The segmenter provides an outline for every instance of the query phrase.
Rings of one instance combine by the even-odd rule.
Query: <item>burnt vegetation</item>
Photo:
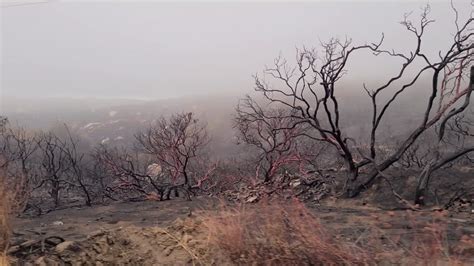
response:
[[[89,206],[107,201],[156,199],[169,200],[175,197],[183,197],[190,200],[198,194],[225,195],[243,188],[255,192],[248,201],[253,202],[263,197],[291,190],[292,196],[303,196],[311,190],[318,200],[326,196],[349,198],[360,197],[380,184],[388,184],[394,198],[408,208],[415,209],[431,203],[447,208],[474,191],[464,186],[441,199],[431,185],[436,171],[472,166],[474,148],[473,111],[471,102],[474,74],[473,59],[474,45],[473,18],[461,22],[454,7],[456,31],[449,46],[443,47],[437,56],[429,57],[423,50],[425,33],[435,25],[429,16],[430,8],[426,7],[415,21],[407,14],[401,24],[414,39],[410,52],[401,52],[384,46],[384,36],[374,43],[353,46],[351,39],[331,39],[314,48],[297,50],[294,64],[279,56],[261,75],[255,75],[255,94],[241,99],[232,118],[236,141],[245,148],[246,158],[219,160],[213,156],[208,144],[212,142],[205,123],[193,113],[185,112],[158,118],[147,127],[136,133],[133,143],[125,148],[105,144],[93,145],[84,142],[66,124],[50,132],[35,132],[10,125],[5,117],[0,122],[0,168],[10,183],[22,190],[27,199],[21,210],[40,214],[75,203]],[[371,110],[363,114],[369,125],[364,134],[355,134],[350,128],[354,125],[345,117],[347,101],[341,99],[342,80],[356,54],[371,57],[379,57],[398,63],[398,70],[378,85],[360,84],[360,91],[369,101]],[[420,112],[411,114],[415,123],[407,124],[396,139],[386,140],[387,127],[390,123],[390,113],[395,112],[404,95],[409,94],[415,87],[423,89],[429,93],[417,102]],[[393,184],[408,173],[417,177],[401,186]],[[400,193],[406,190],[411,191],[409,196]]]

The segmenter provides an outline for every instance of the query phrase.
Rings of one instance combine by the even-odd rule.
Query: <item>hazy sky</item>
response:
[[[295,47],[311,47],[332,36],[351,36],[356,44],[377,41],[383,31],[386,36],[386,47],[400,47],[405,50],[413,40],[398,23],[405,12],[413,10],[414,20],[425,1],[377,1],[367,2],[359,1],[331,2],[269,3],[231,2],[221,3],[186,2],[172,3],[154,2],[56,1],[40,4],[11,6],[23,2],[11,0],[3,4],[1,11],[1,91],[5,101],[7,96],[80,97],[166,98],[195,93],[245,93],[253,88],[251,75],[262,70],[265,64],[270,64],[280,52],[293,60]],[[427,38],[426,48],[434,53],[452,37],[454,16],[449,7],[449,1],[431,1],[432,17],[437,20]],[[372,64],[360,59],[353,67],[352,74],[353,78],[369,76],[382,71],[380,64]],[[470,0],[455,1],[464,19],[472,10]],[[390,64],[385,67],[390,70]]]

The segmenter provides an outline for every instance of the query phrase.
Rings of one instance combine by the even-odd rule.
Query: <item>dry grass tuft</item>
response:
[[[249,265],[373,265],[381,264],[424,265],[470,265],[474,248],[474,238],[465,235],[458,241],[448,241],[448,233],[446,213],[408,213],[398,219],[407,219],[409,234],[397,233],[390,222],[394,215],[390,212],[379,217],[361,220],[358,225],[366,224],[367,228],[359,235],[340,237],[337,230],[329,231],[327,226],[322,226],[319,221],[304,204],[296,200],[289,201],[265,201],[251,205],[241,205],[234,207],[224,204],[217,211],[207,211],[199,215],[201,232],[206,236],[207,242],[201,244],[207,247],[205,252],[195,253],[203,255],[203,260],[216,264]],[[430,215],[431,218],[417,216]]]
[[[366,229],[357,240],[358,245],[371,254],[374,259],[378,262],[385,262],[390,264],[413,265],[472,265],[474,239],[470,236],[464,235],[458,241],[456,236],[452,235],[453,231],[448,228],[447,212],[414,212],[409,209],[406,213],[400,212],[396,217],[391,211],[385,214],[375,215],[371,215],[369,221],[365,223]]]
[[[7,176],[0,171],[0,265],[9,265],[7,253],[9,248],[10,239],[12,231],[11,218],[23,209],[26,202],[27,196],[25,188],[25,180],[22,178],[12,180],[6,177]]]
[[[0,265],[7,265],[7,252],[9,245],[10,236],[11,230],[10,222],[11,206],[11,196],[8,190],[5,178],[0,173]]]
[[[236,208],[224,207],[216,213],[207,213],[203,220],[203,224],[207,231],[210,251],[213,257],[226,257],[236,264],[247,265],[292,265],[335,264],[372,264],[372,260],[364,250],[351,245],[335,242],[333,237],[322,229],[318,219],[311,214],[303,204],[296,200],[288,202],[263,202],[248,209],[243,206]]]
[[[448,235],[448,224],[446,220],[447,212],[438,212],[431,215],[431,221],[425,222],[417,222],[417,219],[413,213],[408,212],[407,217],[414,229],[410,245],[408,247],[408,256],[411,260],[425,264],[440,264],[442,263],[448,265],[465,265],[469,264],[466,260],[471,256],[463,253],[467,247],[467,251],[474,246],[474,243],[472,237],[466,235],[458,241],[453,241],[450,243]]]

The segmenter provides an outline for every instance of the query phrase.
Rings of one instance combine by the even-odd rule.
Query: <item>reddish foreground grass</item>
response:
[[[369,264],[373,261],[368,253],[354,245],[337,243],[331,235],[324,231],[318,219],[314,217],[302,203],[295,200],[288,204],[262,203],[250,208],[244,206],[237,208],[224,207],[220,211],[204,215],[203,222],[207,231],[211,252],[227,257],[234,263],[244,265],[292,265],[325,264]]]
[[[304,204],[296,200],[283,202],[262,202],[255,205],[235,207],[230,207],[224,204],[219,211],[206,212],[201,216],[207,237],[209,252],[206,257],[214,258],[209,262],[215,262],[215,258],[227,258],[229,263],[241,265],[342,265],[362,264],[366,265],[387,264],[406,265],[470,265],[469,259],[473,254],[465,254],[466,248],[474,248],[474,242],[472,237],[464,236],[454,245],[447,242],[447,225],[444,219],[446,213],[433,214],[433,222],[422,222],[414,216],[423,214],[407,213],[405,217],[395,217],[388,211],[384,220],[397,219],[410,219],[411,229],[403,239],[399,236],[389,236],[377,225],[377,221],[366,223],[366,231],[352,240],[339,237],[333,230],[327,230]]]
[[[453,235],[448,242],[448,233],[459,232],[448,228],[447,212],[391,212],[360,210],[357,215],[351,212],[330,212],[331,220],[324,219],[323,213],[316,213],[297,200],[278,201],[274,200],[236,206],[223,203],[217,210],[198,211],[196,216],[189,212],[188,217],[166,229],[158,228],[157,242],[149,243],[161,243],[164,235],[172,241],[163,246],[153,246],[152,250],[158,250],[157,254],[161,254],[161,248],[173,250],[175,244],[187,252],[192,262],[202,265],[371,265],[473,265],[473,261],[467,260],[474,257],[474,242],[471,236],[456,235],[458,240],[453,243]],[[8,240],[10,231],[9,218],[17,209],[18,196],[7,196],[5,183],[0,183],[0,198],[0,240]],[[139,234],[130,236],[137,241],[142,241],[137,250],[131,249],[131,262],[139,254],[141,245],[150,240]],[[9,243],[5,241],[1,247],[4,256]],[[89,241],[85,249],[94,249]],[[4,257],[0,265],[7,264]],[[182,258],[185,254],[177,253]],[[317,215],[321,215],[321,223]],[[152,240],[154,234],[149,234]]]
[[[10,218],[11,208],[10,193],[7,189],[7,184],[0,174],[0,265],[7,265],[7,253],[10,236],[11,229],[10,224]]]
[[[7,179],[0,171],[0,265],[8,265],[8,258],[7,254],[9,246],[11,234],[12,233],[11,218],[20,211],[23,207],[26,201],[27,196],[26,195],[24,179],[20,178],[12,181]]]

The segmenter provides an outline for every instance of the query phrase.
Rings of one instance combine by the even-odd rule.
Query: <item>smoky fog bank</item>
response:
[[[238,101],[247,94],[262,96],[254,92],[253,74],[260,75],[265,66],[271,66],[278,55],[283,56],[291,64],[295,63],[295,49],[311,49],[334,37],[352,41],[354,45],[377,43],[383,35],[384,48],[408,54],[417,40],[398,23],[411,12],[410,19],[418,16],[426,3],[422,1],[380,2],[329,2],[324,1],[293,3],[200,3],[47,1],[43,3],[19,5],[13,0],[2,3],[2,55],[0,112],[14,124],[35,130],[51,130],[65,123],[88,144],[107,143],[126,144],[131,142],[133,135],[161,116],[181,112],[194,112],[199,118],[207,123],[216,154],[229,154],[236,142],[232,122]],[[359,137],[366,136],[369,129],[371,105],[363,85],[372,88],[382,84],[398,70],[401,59],[382,55],[374,57],[369,51],[355,55],[346,67],[348,71],[338,83],[337,95],[341,104],[341,118],[348,135]],[[412,124],[419,122],[419,116],[430,90],[430,76],[423,75],[415,85],[400,96],[398,101],[391,106],[378,135],[386,139],[405,134]],[[449,1],[432,1],[429,12],[435,23],[436,30],[424,33],[423,52],[433,58],[449,44],[455,31],[454,18]],[[388,100],[391,93],[416,73],[416,68],[420,63],[416,62],[406,71],[409,75],[395,83],[378,97],[382,101]],[[454,1],[460,19],[467,18],[471,7],[467,1]]]
[[[215,93],[214,94],[200,95],[157,100],[116,99],[98,98],[8,98],[4,103],[4,115],[9,118],[10,123],[31,130],[62,131],[65,124],[76,134],[81,138],[82,145],[91,148],[99,144],[131,147],[136,133],[150,126],[160,117],[182,112],[192,112],[202,121],[206,123],[211,139],[209,149],[215,157],[230,157],[238,155],[241,151],[233,124],[236,108],[240,101],[246,95]],[[414,88],[390,109],[385,122],[379,134],[381,139],[393,145],[399,137],[407,133],[422,118],[420,112],[425,107],[419,103],[429,91],[429,84],[426,80],[426,84],[421,84]],[[368,115],[371,111],[370,100],[365,93],[357,93],[355,87],[354,91],[341,98],[341,117],[348,133],[352,136],[363,139],[368,136],[371,121]],[[262,97],[258,97],[265,105],[272,108],[276,105],[264,102]],[[247,93],[256,96],[251,88]],[[360,142],[369,141],[365,139]]]

